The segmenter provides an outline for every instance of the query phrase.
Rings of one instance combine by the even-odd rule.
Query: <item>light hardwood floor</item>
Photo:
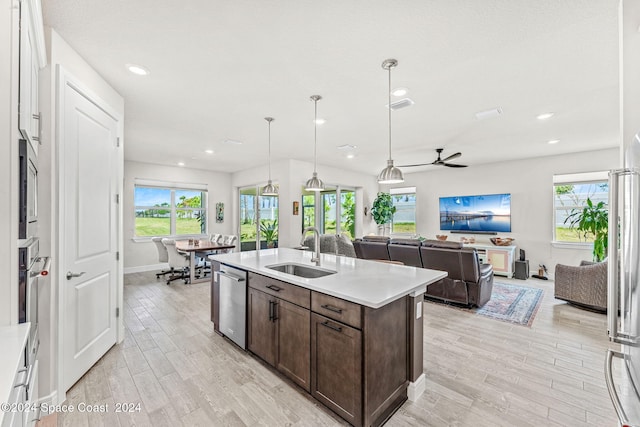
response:
[[[68,403],[110,404],[108,413],[60,413],[57,418],[58,425],[65,426],[245,426],[306,426],[345,425],[342,421],[252,357],[213,332],[209,311],[210,304],[209,283],[184,286],[180,281],[167,286],[150,272],[125,275],[125,306],[123,311],[126,333],[125,342],[112,348],[68,393]],[[497,281],[542,288],[545,292],[543,302],[531,327],[509,324],[439,304],[424,304],[424,363],[428,389],[417,402],[406,402],[386,424],[390,426],[578,426],[583,425],[616,426],[616,418],[606,390],[603,374],[606,349],[618,347],[608,342],[606,331],[606,316],[572,307],[553,298],[553,283],[530,279],[525,282],[497,277]],[[140,412],[116,413],[113,406],[118,402],[140,403]]]

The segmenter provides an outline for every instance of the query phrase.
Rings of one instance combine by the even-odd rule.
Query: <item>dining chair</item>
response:
[[[237,243],[238,237],[235,235],[224,235],[222,240],[222,244],[225,245],[236,245]],[[235,248],[228,248],[230,249],[225,249],[220,251],[220,253],[228,253],[233,252]]]
[[[159,263],[168,263],[168,252],[166,248],[162,242],[163,237],[152,237],[152,240],[156,247],[158,254],[158,259]],[[158,273],[156,273],[157,280],[161,276],[168,274],[173,274],[174,272],[173,268],[169,268],[168,270],[162,270]]]
[[[189,283],[189,270],[190,260],[188,255],[186,256],[180,253],[176,248],[175,240],[166,238],[163,238],[161,241],[168,253],[168,261],[171,268],[175,272],[169,278],[166,283],[169,284],[172,280],[182,279],[185,283]]]

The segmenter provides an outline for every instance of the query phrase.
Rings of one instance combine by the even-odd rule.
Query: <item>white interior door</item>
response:
[[[60,141],[62,200],[61,199],[62,228],[60,237],[63,250],[60,279],[62,294],[61,330],[63,347],[62,380],[63,391],[67,390],[85,373],[116,343],[117,333],[116,305],[117,287],[117,202],[117,143],[118,121],[67,81],[63,88],[63,98]]]

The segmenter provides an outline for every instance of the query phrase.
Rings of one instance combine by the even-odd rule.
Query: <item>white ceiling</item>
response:
[[[313,105],[308,96],[319,93],[318,115],[328,121],[318,128],[318,163],[376,175],[385,165],[388,151],[387,72],[380,67],[385,58],[396,58],[400,63],[392,73],[393,87],[405,86],[416,105],[393,113],[393,157],[398,165],[434,161],[436,147],[446,148],[443,157],[460,150],[463,154],[456,162],[468,165],[613,147],[619,144],[618,34],[617,1],[575,0],[346,0],[338,1],[288,0],[43,0],[44,19],[125,98],[125,159],[169,165],[183,161],[188,167],[231,172],[266,164],[267,154],[267,116],[273,116],[272,133],[273,160],[288,158],[313,161]],[[474,113],[498,107],[504,111],[500,117],[479,121]],[[151,70],[147,77],[134,76],[125,69],[127,63],[139,64]],[[353,160],[336,147],[344,144],[358,145]],[[535,116],[550,110],[557,114],[543,123]],[[224,144],[227,139],[242,141],[242,145]],[[560,139],[558,144],[548,145],[549,139]],[[216,150],[214,155],[205,154],[206,149]]]

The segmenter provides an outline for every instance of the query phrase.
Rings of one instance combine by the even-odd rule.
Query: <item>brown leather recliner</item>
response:
[[[361,239],[356,239],[353,243],[357,258],[375,260],[390,260],[387,245],[390,237],[385,236],[365,236]]]
[[[489,264],[480,264],[476,250],[472,248],[463,248],[463,244],[456,242],[446,242],[435,240],[427,240],[422,243],[420,250],[423,268],[447,271],[448,277],[427,286],[426,296],[434,298],[466,305],[480,307],[490,300],[493,283],[493,267]]]
[[[390,260],[395,261],[399,261],[406,265],[417,267],[423,267],[420,252],[421,241],[417,239],[394,239],[389,240],[388,249]]]

